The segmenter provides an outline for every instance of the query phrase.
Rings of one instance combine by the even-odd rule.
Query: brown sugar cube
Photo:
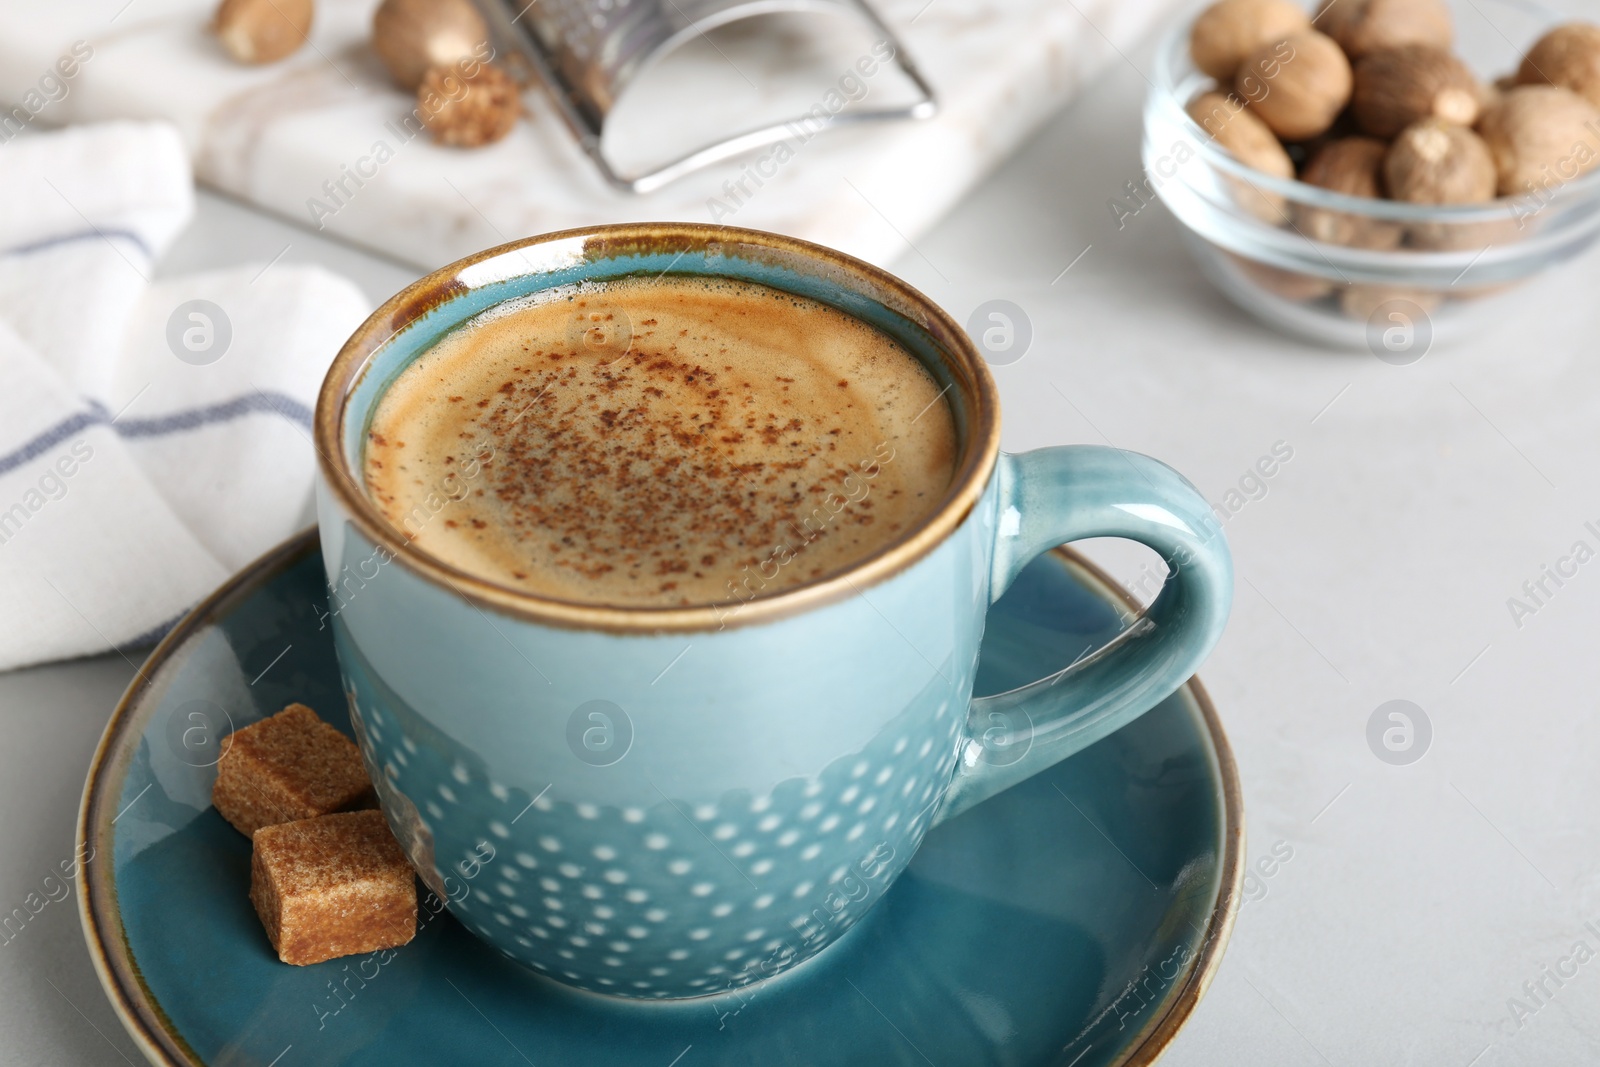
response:
[[[375,795],[355,744],[305,706],[296,702],[272,717],[233,732],[225,741],[212,794],[213,806],[234,826],[248,836],[264,826],[316,817],[334,812],[376,806]]]
[[[253,837],[250,898],[281,961],[303,966],[342,956],[393,948],[410,942],[417,927],[417,900],[413,870],[379,810],[363,810],[262,827]]]

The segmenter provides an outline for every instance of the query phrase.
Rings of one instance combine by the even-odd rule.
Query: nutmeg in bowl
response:
[[[1368,348],[1398,307],[1425,323],[1436,344],[1469,330],[1493,306],[1520,299],[1518,287],[1591,246],[1600,232],[1600,102],[1600,33],[1600,25],[1582,29],[1522,0],[1336,0],[1300,30],[1291,14],[1272,8],[1287,31],[1243,60],[1231,81],[1196,66],[1190,24],[1177,25],[1161,43],[1144,112],[1143,164],[1202,272],[1237,305],[1286,333],[1340,347]],[[1224,105],[1243,108],[1222,134],[1202,121]],[[1333,41],[1350,68],[1347,83],[1321,41]],[[1542,74],[1523,62],[1522,51],[1550,59]],[[1234,25],[1231,41],[1252,40],[1249,28]],[[1277,146],[1260,138],[1261,128],[1277,136]],[[1307,60],[1296,75],[1289,54]],[[1286,176],[1282,155],[1295,166]]]

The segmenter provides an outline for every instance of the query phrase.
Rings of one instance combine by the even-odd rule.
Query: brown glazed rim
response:
[[[899,573],[934,549],[960,525],[982,497],[1000,451],[998,394],[987,367],[964,330],[933,301],[903,281],[863,261],[810,242],[761,231],[698,224],[644,223],[588,227],[554,232],[501,245],[462,259],[419,279],[379,307],[351,336],[334,360],[321,387],[314,420],[315,445],[325,482],[357,530],[421,578],[443,585],[472,604],[516,618],[554,626],[624,633],[707,631],[772,621],[846,598]],[[470,289],[462,275],[478,264],[532,247],[570,239],[584,239],[586,255],[597,259],[631,251],[682,253],[716,243],[753,253],[813,261],[837,278],[919,324],[937,342],[953,384],[964,396],[969,417],[954,478],[940,507],[918,527],[842,572],[781,591],[737,601],[682,607],[632,607],[586,603],[525,593],[460,570],[420,550],[385,518],[361,487],[361,477],[346,463],[341,433],[350,393],[358,385],[375,352],[426,313]]]
[[[1222,796],[1222,835],[1217,896],[1206,925],[1201,946],[1181,979],[1169,987],[1167,1006],[1147,1023],[1115,1067],[1148,1067],[1156,1063],[1185,1024],[1215,978],[1229,943],[1242,900],[1246,825],[1242,789],[1236,760],[1214,704],[1197,675],[1191,676],[1180,690],[1187,690],[1197,708],[1213,749]],[[1090,586],[1124,609],[1126,623],[1144,612],[1144,605],[1106,572],[1069,547],[1060,546],[1053,550],[1070,570],[1076,570]]]
[[[143,978],[125,935],[112,867],[114,860],[112,830],[128,761],[146,723],[136,721],[154,687],[154,679],[197,633],[212,625],[318,546],[315,526],[274,547],[233,576],[182,619],[153,650],[111,714],[88,770],[77,823],[76,844],[80,856],[88,845],[96,849],[77,881],[77,904],[89,954],[99,980],[117,1016],[144,1056],[161,1067],[206,1067],[179,1032]],[[1214,754],[1221,799],[1219,882],[1198,953],[1168,989],[1165,1000],[1114,1067],[1146,1067],[1156,1062],[1190,1016],[1218,972],[1241,904],[1245,823],[1239,771],[1217,710],[1197,675],[1184,684]],[[1053,553],[1095,591],[1121,606],[1130,617],[1143,610],[1137,601],[1102,570],[1069,548],[1059,547]]]

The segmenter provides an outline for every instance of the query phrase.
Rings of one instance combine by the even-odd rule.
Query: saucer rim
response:
[[[122,743],[133,718],[153,687],[153,677],[193,635],[231,605],[254,594],[320,545],[317,526],[313,524],[268,550],[233,575],[182,618],[153,649],[114,708],[91,760],[80,804],[75,837],[79,855],[93,847],[77,881],[76,899],[84,937],[97,977],[118,1019],[148,1061],[161,1067],[209,1067],[184,1039],[144,980],[124,931],[113,872],[92,862],[103,846],[109,863],[113,846],[106,788],[113,754],[120,754],[124,770],[133,752]],[[1197,954],[1178,989],[1169,995],[1163,1010],[1148,1022],[1113,1067],[1147,1067],[1161,1056],[1211,986],[1225,953],[1241,903],[1245,828],[1241,783],[1232,749],[1208,692],[1196,674],[1183,684],[1202,719],[1217,767],[1223,812],[1219,886]],[[1144,607],[1106,572],[1066,545],[1051,550],[1094,591],[1119,608],[1125,619],[1139,614]]]

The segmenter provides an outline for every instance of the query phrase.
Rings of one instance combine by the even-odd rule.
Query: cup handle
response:
[[[1137,622],[1109,642],[1057,673],[1005,693],[972,699],[956,771],[933,822],[942,822],[1071,755],[1127,724],[1172,693],[1191,676],[1221,636],[1232,598],[1232,558],[1209,504],[1189,482],[1167,465],[1140,454],[1100,446],[1064,446],[999,457],[997,541],[992,568],[991,601],[998,599],[1031,560],[1058,545],[1083,538],[1109,536],[1128,538],[1150,546],[1166,560],[1170,572],[1159,595]],[[1000,752],[1021,752],[1020,757],[995,759],[982,742],[986,735]]]

